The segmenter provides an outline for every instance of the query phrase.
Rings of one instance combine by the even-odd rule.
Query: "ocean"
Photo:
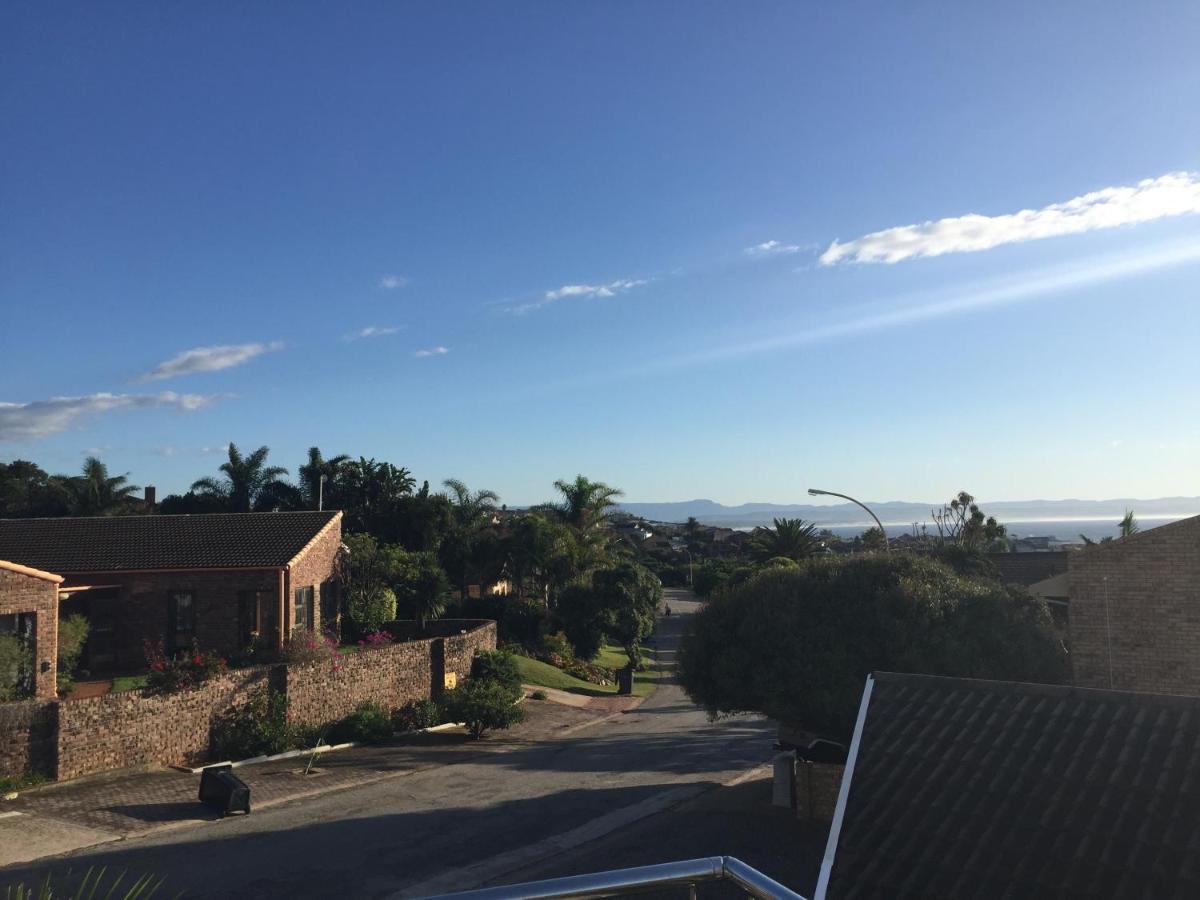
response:
[[[1101,519],[1053,519],[1004,522],[1010,536],[1023,538],[1047,536],[1059,541],[1079,542],[1081,534],[1093,540],[1119,536],[1117,518]],[[839,536],[851,538],[859,534],[870,524],[844,525],[823,525],[818,522],[818,528],[827,528]],[[1181,519],[1186,516],[1136,517],[1142,531]],[[890,538],[913,532],[913,523],[888,523],[883,524]],[[930,532],[936,534],[936,528],[931,521],[924,523]]]

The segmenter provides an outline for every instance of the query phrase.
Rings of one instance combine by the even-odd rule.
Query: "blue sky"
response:
[[[1200,312],[1195,291],[1200,268],[1200,6],[1182,2],[1106,8],[1090,3],[966,4],[610,3],[263,5],[224,12],[203,4],[36,4],[0,12],[0,304],[0,459],[31,458],[53,471],[71,471],[94,449],[115,469],[168,492],[216,469],[224,443],[272,446],[272,461],[294,468],[308,447],[388,459],[435,483],[453,475],[520,505],[548,497],[552,480],[581,472],[624,488],[630,500],[799,501],[810,484],[874,499],[938,500],[964,487],[984,499],[1200,495]]]

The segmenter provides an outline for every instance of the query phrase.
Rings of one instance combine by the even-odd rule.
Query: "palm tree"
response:
[[[296,488],[280,478],[289,473],[285,467],[265,465],[270,447],[262,446],[248,456],[244,456],[232,442],[228,445],[228,461],[218,467],[225,477],[220,479],[208,477],[200,479],[192,484],[191,489],[199,494],[222,498],[230,512],[247,512],[269,508],[279,505],[290,505],[293,500],[298,499]]]
[[[110,476],[105,464],[96,456],[88,456],[85,461],[80,475],[64,480],[63,485],[67,492],[71,514],[83,516],[97,516],[117,514],[127,507],[134,494],[140,490],[140,486],[129,484],[127,475]]]
[[[441,555],[445,568],[460,589],[462,599],[467,600],[472,575],[483,574],[483,566],[489,554],[482,552],[480,535],[485,528],[491,525],[499,495],[488,489],[472,491],[459,479],[447,479],[442,484],[447,488],[451,511],[451,527],[442,544]]]
[[[624,494],[621,490],[607,485],[601,482],[594,482],[581,475],[577,475],[574,481],[557,480],[554,485],[564,498],[557,508],[561,519],[581,534],[591,531],[604,522],[613,508],[617,506],[616,499]]]
[[[774,518],[772,528],[760,527],[755,528],[752,534],[750,545],[755,556],[762,561],[778,557],[783,557],[799,562],[815,554],[820,549],[820,542],[815,525],[800,519]]]
[[[1138,532],[1140,528],[1131,509],[1127,509],[1125,514],[1118,526],[1121,538],[1128,537]]]
[[[348,455],[339,455],[325,460],[319,448],[314,446],[308,449],[308,461],[298,468],[299,486],[306,509],[316,509],[320,503],[323,494],[326,506],[336,509],[340,499],[338,495],[339,479],[346,464],[351,460]],[[321,486],[322,476],[325,480],[324,493]]]

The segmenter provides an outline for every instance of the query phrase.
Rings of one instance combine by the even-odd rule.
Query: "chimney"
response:
[[[147,507],[152,509],[156,504],[156,488],[152,485],[147,485],[144,490],[144,502]]]

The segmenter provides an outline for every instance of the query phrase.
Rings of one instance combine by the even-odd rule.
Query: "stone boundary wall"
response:
[[[0,704],[0,775],[19,776],[27,772],[48,772],[52,770],[56,752],[57,703],[29,700]]]
[[[232,671],[214,678],[194,690],[170,694],[144,695],[137,690],[60,703],[57,742],[57,779],[66,780],[92,773],[147,764],[194,764],[205,760],[209,750],[213,719],[228,709],[245,702],[255,689],[270,682],[271,667],[253,667]]]
[[[213,720],[231,708],[245,703],[257,688],[268,685],[287,694],[294,721],[315,726],[342,718],[364,700],[374,700],[393,710],[411,700],[438,696],[451,673],[459,680],[468,675],[476,651],[496,648],[496,624],[490,621],[464,620],[446,626],[453,634],[344,655],[337,672],[329,660],[304,664],[249,667],[228,672],[193,690],[172,694],[149,695],[133,691],[80,700],[0,704],[0,775],[18,775],[32,768],[63,780],[94,773],[147,764],[196,764],[208,758]]]

